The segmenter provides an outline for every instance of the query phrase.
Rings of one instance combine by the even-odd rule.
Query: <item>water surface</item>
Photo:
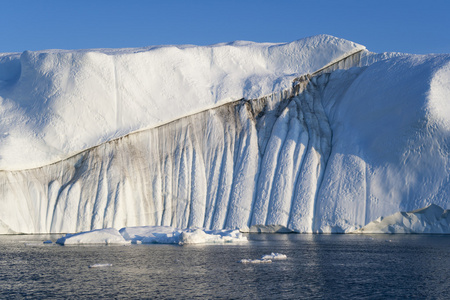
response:
[[[47,245],[42,242],[48,239],[55,241],[59,236],[0,236],[0,298],[109,298],[220,298],[275,299],[316,298],[324,299],[357,298],[368,299],[391,298],[417,298],[450,299],[450,236],[428,235],[290,235],[254,234],[248,236],[250,240],[248,244],[204,245],[190,245],[184,246],[168,245],[84,246],[61,246],[54,244]],[[289,259],[268,264],[242,264],[238,261],[245,258],[256,259],[272,252],[286,254]],[[88,268],[94,264],[113,264],[109,267],[99,268]]]

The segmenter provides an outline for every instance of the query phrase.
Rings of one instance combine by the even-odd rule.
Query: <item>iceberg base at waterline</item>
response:
[[[126,227],[119,230],[112,228],[100,229],[72,234],[67,234],[56,241],[57,244],[64,245],[99,244],[177,244],[181,245],[190,244],[217,244],[243,242],[247,242],[247,238],[237,230],[214,230],[192,229],[185,229],[181,230],[168,226],[141,226],[137,227]]]
[[[434,204],[427,206],[427,207],[408,212],[398,212],[392,215],[385,217],[381,217],[376,220],[371,222],[365,226],[353,232],[354,233],[366,233],[370,234],[375,233],[405,233],[428,234],[450,234],[450,217],[449,210],[445,210],[439,206]]]

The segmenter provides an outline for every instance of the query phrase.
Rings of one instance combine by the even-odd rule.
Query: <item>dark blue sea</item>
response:
[[[250,242],[246,244],[204,245],[184,245],[61,246],[54,244],[42,244],[47,239],[55,240],[62,235],[31,235],[0,236],[0,299],[40,299],[44,298],[73,299],[120,298],[149,299],[351,299],[450,299],[450,236],[432,235],[343,235],[253,234],[248,236]],[[287,254],[287,260],[274,261],[270,264],[239,264],[240,259],[257,259],[273,252]],[[111,264],[111,266],[99,268],[88,268],[94,264]]]

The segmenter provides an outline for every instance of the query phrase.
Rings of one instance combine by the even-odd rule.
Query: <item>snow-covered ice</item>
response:
[[[146,244],[157,243],[161,243],[165,244],[176,243],[176,245],[179,241],[180,230],[169,226],[138,226],[136,227],[126,227],[119,230],[124,239],[133,243],[142,243]]]
[[[55,50],[0,55],[0,169],[0,233],[58,233],[90,231],[94,229],[145,226],[170,226],[178,229],[161,235],[136,233],[129,241],[144,243],[167,241],[206,241],[207,230],[225,229],[249,231],[282,230],[311,233],[351,232],[377,219],[401,211],[412,211],[432,203],[445,208],[450,205],[450,120],[449,109],[450,55],[415,55],[396,53],[371,53],[362,46],[345,40],[323,35],[285,44],[264,44],[240,42],[203,47],[189,46],[169,46],[138,49],[61,51]]]
[[[371,222],[365,226],[354,232],[356,233],[414,233],[421,234],[425,233],[440,234],[450,234],[450,215],[449,210],[445,210],[438,206],[433,204],[432,204],[424,208],[408,212],[398,212],[392,215],[385,217],[381,217]]]
[[[127,244],[131,243],[136,244],[176,244],[180,245],[193,244],[212,244],[237,243],[248,242],[247,238],[237,230],[218,230],[186,229],[182,230],[167,226],[141,226],[137,227],[128,227],[118,230],[113,228],[101,229],[72,234],[68,234],[57,240],[57,243],[62,245],[97,244]]]
[[[67,234],[56,241],[56,243],[63,245],[70,245],[93,244],[126,244],[131,243],[124,239],[117,229],[111,228],[104,228],[106,229],[101,229],[90,231],[73,234]]]
[[[248,242],[247,238],[238,230],[207,230],[195,229],[193,230],[186,230],[181,233],[179,241],[179,244],[206,244],[225,243]]]
[[[246,42],[242,41],[205,46],[178,45],[128,49],[49,50],[0,55],[0,170],[16,170],[38,167],[58,161],[86,149],[137,130],[154,127],[221,104],[243,98],[252,99],[289,88],[296,76],[312,72],[349,53],[365,48],[361,45],[326,35],[322,35],[282,44]]]

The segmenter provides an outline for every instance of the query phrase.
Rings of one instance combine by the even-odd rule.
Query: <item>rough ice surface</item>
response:
[[[119,230],[120,234],[127,240],[131,241],[133,243],[149,243],[147,244],[156,243],[162,243],[167,244],[174,243],[178,243],[180,234],[179,230],[170,226],[137,226],[135,227],[126,227]]]
[[[450,196],[450,114],[446,113],[450,106],[450,55],[414,55],[395,53],[373,54],[354,43],[327,36],[318,36],[287,44],[261,44],[242,42],[204,47],[161,47],[146,49],[63,51],[57,50],[0,56],[1,133],[0,158],[0,233],[58,233],[141,226],[164,226],[209,230],[247,228],[285,228],[299,232],[351,232],[379,218],[400,211],[411,211],[432,204],[448,208]]]
[[[98,244],[127,244],[131,243],[136,244],[177,244],[181,245],[194,244],[214,244],[233,243],[248,242],[247,238],[238,230],[214,230],[192,229],[178,229],[168,226],[140,226],[136,227],[128,227],[117,230],[112,228],[100,229],[72,234],[67,234],[56,241],[56,243],[63,245]]]
[[[66,245],[94,244],[126,244],[130,242],[124,239],[117,229],[111,228],[106,228],[104,229],[99,229],[91,231],[86,232],[82,232],[74,234],[67,234],[56,241],[57,244]]]
[[[431,234],[450,234],[450,215],[449,210],[445,210],[438,206],[433,204],[424,208],[408,212],[398,212],[392,215],[385,217],[381,217],[371,222],[362,228],[354,232],[356,233],[413,233],[422,234],[426,233]]]
[[[350,52],[364,49],[362,45],[329,36],[323,35],[283,44],[245,42],[241,41],[202,47],[187,45],[125,49],[63,50],[28,51],[14,54],[0,54],[0,170],[17,170],[43,166],[60,160],[81,151],[138,130],[154,127],[218,105],[243,98],[251,99],[289,88],[294,77],[314,71]]]
[[[248,242],[247,238],[241,233],[237,230],[210,230],[195,229],[191,230],[186,230],[182,231],[179,237],[179,245],[190,244],[220,244],[225,243]]]

